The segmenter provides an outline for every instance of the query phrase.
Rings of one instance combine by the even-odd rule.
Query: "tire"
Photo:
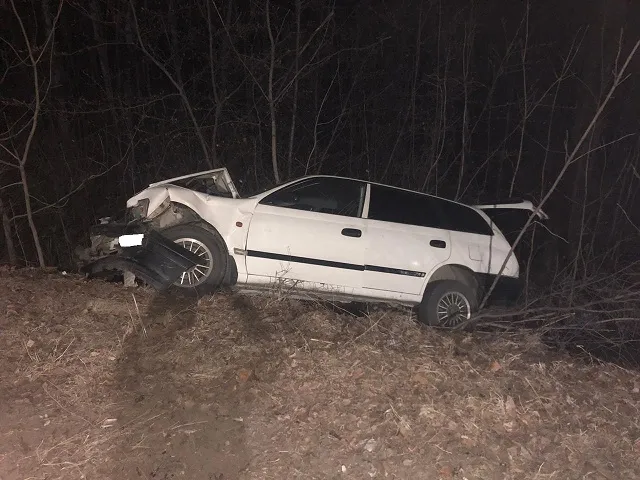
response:
[[[184,224],[168,228],[161,232],[165,237],[200,255],[206,260],[202,263],[207,267],[199,266],[183,274],[171,288],[182,292],[194,293],[200,296],[212,293],[220,287],[227,274],[229,257],[225,243],[215,229],[201,224]]]
[[[477,290],[458,281],[452,280],[444,280],[428,284],[418,309],[418,320],[425,325],[449,328],[455,327],[462,322],[467,320],[478,310],[478,295]],[[448,304],[451,309],[450,314],[454,313],[457,308],[462,308],[461,314],[448,319],[443,319],[444,309]]]

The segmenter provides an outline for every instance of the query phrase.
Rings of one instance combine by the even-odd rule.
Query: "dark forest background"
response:
[[[625,277],[638,260],[640,213],[637,190],[640,180],[640,102],[640,54],[623,67],[640,36],[640,3],[627,0],[551,1],[334,0],[227,1],[223,0],[0,0],[0,206],[3,222],[2,257],[15,264],[72,266],[73,247],[86,240],[88,228],[102,217],[121,213],[127,198],[153,181],[225,165],[243,194],[306,174],[323,173],[364,178],[472,202],[488,198],[522,196],[538,202],[548,195],[544,209],[552,218],[544,227],[533,223],[526,240],[535,253],[520,260],[524,270],[535,272],[540,289],[561,281],[573,303],[578,284],[592,294],[596,283],[609,292],[637,285],[637,277]],[[590,123],[604,102],[605,108],[594,124]],[[586,131],[583,143],[572,153]]]

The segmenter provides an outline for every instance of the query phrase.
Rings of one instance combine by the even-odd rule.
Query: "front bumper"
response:
[[[95,277],[101,273],[115,270],[123,272],[128,271],[158,290],[164,290],[176,282],[182,273],[196,266],[200,260],[198,256],[155,231],[137,223],[129,224],[108,223],[95,226],[92,230],[92,248],[84,251],[84,261],[79,270],[89,277]]]

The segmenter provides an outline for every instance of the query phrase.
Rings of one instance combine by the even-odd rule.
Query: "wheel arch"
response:
[[[229,252],[228,244],[216,226],[212,224],[196,213],[196,211],[183,203],[171,200],[165,209],[153,217],[151,223],[159,232],[182,225],[197,225],[207,230],[216,237],[223,245],[228,257],[224,285],[233,285],[237,280],[238,275],[237,266],[235,259]]]
[[[206,220],[195,211],[194,209],[183,203],[177,202],[172,200],[168,202],[166,207],[159,213],[155,214],[151,219],[151,223],[156,230],[161,231],[180,225],[200,224],[220,238],[227,248],[225,241],[217,227]]]
[[[429,286],[438,281],[451,280],[458,281],[471,288],[478,291],[479,287],[480,286],[475,272],[466,266],[458,264],[446,264],[439,267],[433,272],[424,286],[423,293]]]

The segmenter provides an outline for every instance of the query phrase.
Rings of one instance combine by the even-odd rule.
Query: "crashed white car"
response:
[[[519,265],[508,241],[486,212],[493,209],[536,210],[530,202],[521,201],[499,204],[471,206],[431,195],[357,179],[319,175],[300,178],[247,198],[240,197],[226,169],[221,168],[154,183],[127,201],[127,219],[120,223],[106,220],[94,229],[91,248],[86,251],[84,271],[90,274],[106,269],[127,271],[160,289],[172,286],[206,294],[224,285],[249,288],[283,285],[336,300],[397,303],[418,306],[418,319],[430,325],[451,326],[470,318],[479,305],[481,297],[505,264],[496,292],[518,292]]]

